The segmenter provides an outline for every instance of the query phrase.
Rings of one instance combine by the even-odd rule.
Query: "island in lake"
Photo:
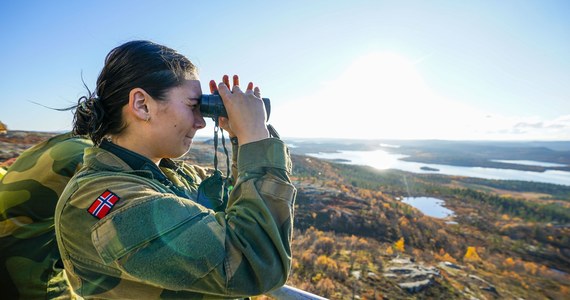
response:
[[[423,166],[419,168],[424,171],[432,171],[437,172],[441,171],[439,169],[426,166]]]

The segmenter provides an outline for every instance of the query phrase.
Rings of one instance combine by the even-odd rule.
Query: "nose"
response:
[[[199,109],[195,111],[194,127],[197,129],[202,129],[206,127],[206,123]]]

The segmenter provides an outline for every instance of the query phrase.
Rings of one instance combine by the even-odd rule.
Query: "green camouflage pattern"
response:
[[[163,171],[173,183],[186,189],[189,198],[176,196],[170,188],[154,178],[151,172],[131,169],[125,162],[106,150],[96,147],[85,150],[85,167],[72,179],[60,198],[55,213],[57,239],[69,281],[77,295],[87,298],[124,299],[233,299],[262,294],[282,286],[287,280],[291,266],[291,239],[296,191],[289,178],[292,167],[288,149],[282,141],[277,139],[267,139],[240,146],[237,156],[237,178],[225,211],[216,212],[193,201],[199,184],[206,174],[199,167],[185,165],[182,169],[186,176],[179,176],[174,172]],[[105,190],[109,190],[120,198],[109,213],[100,220],[88,212],[88,209]]]
[[[41,299],[72,298],[68,287],[56,243],[54,227],[54,213],[57,201],[69,180],[81,166],[84,149],[93,145],[90,141],[67,134],[54,137],[23,152],[9,168],[0,181],[0,299]]]

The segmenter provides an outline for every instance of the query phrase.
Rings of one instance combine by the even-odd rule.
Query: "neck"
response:
[[[146,157],[158,166],[162,158],[158,157],[154,157],[151,153],[147,143],[145,142],[143,138],[135,138],[125,135],[111,135],[111,141],[115,144],[122,147]]]

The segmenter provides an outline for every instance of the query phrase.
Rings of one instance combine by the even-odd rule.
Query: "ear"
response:
[[[129,101],[128,106],[129,110],[135,118],[144,121],[148,121],[150,117],[149,107],[150,97],[143,89],[139,88],[133,88],[129,93]]]

